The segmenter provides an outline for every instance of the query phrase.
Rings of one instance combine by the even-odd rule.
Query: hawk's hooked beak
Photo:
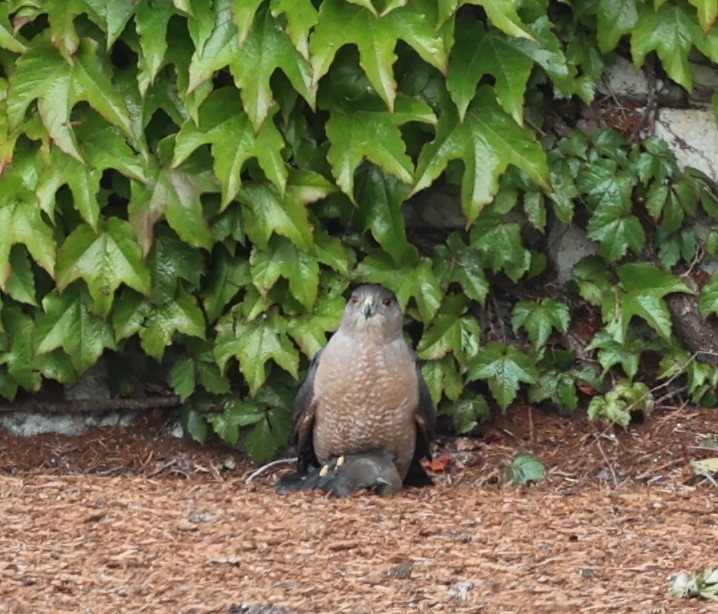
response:
[[[375,305],[374,301],[372,297],[367,297],[364,301],[362,305],[362,312],[366,319],[367,319],[376,313]]]

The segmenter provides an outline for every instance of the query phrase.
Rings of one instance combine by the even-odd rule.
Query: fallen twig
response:
[[[278,465],[282,464],[286,464],[295,463],[297,460],[297,457],[280,459],[272,461],[260,467],[249,475],[245,480],[245,483],[250,483],[257,477],[261,475],[271,468]]]
[[[606,463],[611,474],[613,480],[614,486],[618,486],[618,480],[615,472],[612,465],[609,460],[602,447],[600,441],[600,439],[597,435],[595,438],[595,442],[603,458]]]

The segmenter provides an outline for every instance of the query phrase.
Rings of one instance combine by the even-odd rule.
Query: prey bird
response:
[[[394,495],[402,489],[402,482],[391,454],[386,452],[366,452],[332,458],[320,468],[311,465],[304,474],[294,473],[284,477],[279,485],[280,490],[308,490],[319,489],[339,498],[347,496],[358,490],[368,490],[382,496]]]

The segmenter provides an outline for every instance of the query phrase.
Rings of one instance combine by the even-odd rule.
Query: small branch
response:
[[[615,472],[612,465],[609,460],[603,449],[600,442],[600,438],[596,435],[594,440],[604,460],[607,465],[610,472],[613,480],[614,486],[618,486],[618,480]]]
[[[250,483],[257,477],[258,477],[270,469],[278,465],[285,464],[295,463],[297,460],[297,456],[292,458],[288,458],[280,459],[275,460],[264,465],[253,472],[245,479],[245,483]]]
[[[35,401],[19,404],[0,404],[0,413],[19,412],[38,412],[58,414],[69,413],[96,412],[119,411],[123,410],[134,411],[140,411],[170,407],[178,407],[181,403],[179,397],[175,395],[138,398],[94,399],[79,399],[47,402]]]
[[[529,439],[532,443],[535,441],[534,424],[532,406],[528,405],[528,415],[529,435]]]
[[[636,400],[627,407],[628,412],[632,412],[644,399],[658,391],[670,385],[677,378],[685,373],[685,370],[689,364],[695,360],[700,354],[704,354],[709,352],[704,352],[698,351],[691,355],[679,368],[676,373],[665,381],[651,389]],[[665,397],[661,397],[662,401]]]
[[[658,113],[657,82],[655,72],[655,59],[653,55],[646,59],[644,72],[647,82],[647,96],[645,109],[640,120],[629,136],[629,140],[634,143],[641,138],[653,134],[655,130],[655,125]]]
[[[696,253],[686,272],[680,275],[681,278],[688,278],[692,279],[693,270],[701,263],[705,254],[705,251],[702,246],[698,245],[696,249]]]

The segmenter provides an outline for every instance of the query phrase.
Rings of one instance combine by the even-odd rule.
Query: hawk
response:
[[[300,475],[342,456],[371,452],[389,453],[403,484],[417,486],[432,484],[421,463],[421,459],[430,457],[429,445],[432,438],[436,419],[434,406],[416,355],[406,342],[403,335],[403,315],[393,292],[379,285],[362,285],[353,291],[347,303],[339,328],[313,360],[295,401],[294,412],[294,438],[298,454],[297,470]]]

